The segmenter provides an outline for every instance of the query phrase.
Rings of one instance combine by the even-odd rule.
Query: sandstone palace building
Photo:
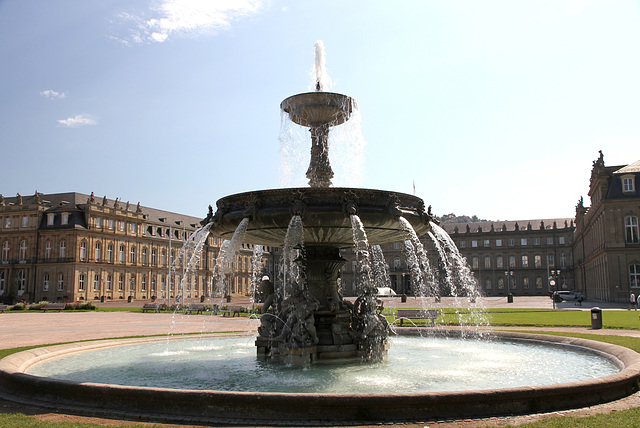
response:
[[[0,197],[0,300],[7,303],[19,301],[86,301],[175,299],[180,295],[178,283],[184,282],[184,297],[192,300],[220,296],[220,287],[211,273],[222,244],[217,237],[208,237],[198,264],[191,275],[183,276],[183,271],[173,263],[185,241],[200,226],[198,218],[81,193],[41,194],[37,193],[28,196]],[[640,293],[640,245],[638,219],[640,215],[640,161],[628,165],[606,166],[602,154],[593,164],[589,189],[590,207],[581,198],[577,205],[575,218],[536,219],[513,221],[488,221],[468,223],[441,222],[441,227],[447,231],[467,261],[484,294],[490,296],[546,295],[558,290],[574,291],[592,299],[625,302],[630,292]],[[253,291],[253,286],[262,275],[277,276],[279,248],[266,248],[257,260],[251,245],[243,245],[227,274],[225,295],[250,295]],[[403,256],[402,243],[386,244],[382,247],[389,270],[391,288],[399,294],[413,294],[410,271]],[[348,249],[341,252],[346,261],[341,270],[341,286],[344,296],[355,295],[357,288],[354,254]],[[428,237],[422,237],[432,268],[437,272],[440,266],[437,252]]]
[[[33,196],[0,197],[0,300],[9,303],[19,301],[138,300],[173,299],[177,297],[183,271],[172,263],[186,240],[197,228],[201,219],[146,207],[78,193],[44,194],[36,192]],[[218,239],[210,235],[204,246],[202,255],[192,274],[185,278],[184,297],[188,299],[201,299],[213,296],[217,290],[212,271],[221,244]],[[252,249],[244,244],[242,249],[233,261],[233,273],[227,280],[231,294],[247,294],[250,290]],[[264,263],[264,269],[268,273],[269,263]]]

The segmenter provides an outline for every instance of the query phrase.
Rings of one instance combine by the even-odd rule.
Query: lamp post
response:
[[[553,309],[556,309],[556,300],[558,288],[557,290],[558,283],[557,282],[559,278],[561,273],[561,272],[560,268],[556,270],[551,270],[550,272],[549,281],[549,285],[554,288],[552,296],[553,305]]]
[[[514,271],[510,270],[505,271],[505,273],[506,278],[507,282],[507,302],[512,304],[513,300],[513,296],[511,295],[510,288],[510,284],[514,274]]]

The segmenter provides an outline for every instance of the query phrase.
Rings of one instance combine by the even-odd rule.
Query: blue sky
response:
[[[344,166],[337,168],[334,184],[414,193],[439,215],[451,212],[495,220],[572,217],[579,197],[586,197],[592,162],[603,149],[606,165],[625,165],[640,159],[640,1],[539,0],[533,1],[321,1],[35,0],[0,0],[0,137],[4,160],[0,169],[0,192],[6,196],[79,191],[196,216],[206,216],[207,206],[227,194],[282,186],[280,101],[309,87],[315,41],[323,40],[333,91],[353,96],[360,106],[362,135],[365,141],[361,181],[353,182]],[[297,177],[289,185],[305,185],[305,177]]]

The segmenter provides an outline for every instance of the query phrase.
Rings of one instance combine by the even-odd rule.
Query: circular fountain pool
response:
[[[626,348],[588,340],[512,333],[495,333],[494,341],[395,337],[388,362],[344,367],[318,365],[305,369],[283,367],[256,361],[252,336],[206,340],[133,339],[86,342],[32,349],[0,359],[0,396],[10,400],[84,414],[172,422],[275,425],[344,425],[367,422],[405,422],[533,413],[588,406],[621,398],[637,391],[640,368],[640,355]],[[53,368],[47,375],[74,380],[35,376],[49,365]],[[120,385],[134,374],[138,376],[130,385]],[[413,329],[403,329],[403,333],[418,333]],[[454,337],[459,331],[448,332]]]
[[[620,368],[609,358],[580,349],[567,349],[554,346],[507,341],[468,340],[451,338],[393,337],[386,363],[335,365],[314,365],[304,370],[257,360],[252,337],[228,337],[191,340],[178,340],[122,346],[77,353],[46,360],[29,368],[27,374],[73,381],[161,388],[229,391],[340,394],[412,393],[507,388],[564,383],[601,377],[619,372]]]

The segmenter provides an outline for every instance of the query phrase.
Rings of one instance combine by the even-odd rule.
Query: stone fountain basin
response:
[[[303,126],[312,127],[325,125],[334,126],[340,125],[348,120],[354,108],[355,100],[348,96],[341,94],[329,92],[311,92],[294,95],[283,100],[280,107],[284,111],[289,114],[290,119],[295,123]]]
[[[14,354],[0,360],[0,396],[8,400],[86,415],[126,418],[158,422],[240,425],[336,425],[372,422],[413,422],[546,412],[593,405],[622,398],[637,391],[640,369],[640,355],[629,349],[614,345],[582,339],[504,332],[494,332],[496,338],[567,347],[600,354],[615,362],[622,369],[618,373],[600,378],[553,385],[470,391],[396,394],[308,394],[206,391],[123,386],[65,381],[29,375],[24,372],[42,360],[80,351],[155,340],[166,340],[166,338],[130,339],[85,342],[37,348]],[[402,329],[408,334],[418,334],[417,329]],[[460,330],[451,330],[448,334],[460,334]]]
[[[396,242],[409,238],[402,229],[398,220],[399,215],[406,218],[419,236],[430,231],[430,217],[425,212],[423,199],[414,196],[401,193],[370,189],[305,187],[276,189],[247,192],[224,197],[217,202],[218,210],[215,215],[211,233],[224,239],[230,239],[240,222],[246,217],[250,219],[244,240],[246,243],[282,247],[290,220],[294,214],[301,214],[304,230],[304,245],[330,245],[334,247],[345,248],[354,246],[352,227],[350,213],[356,213],[362,222],[370,245]]]

